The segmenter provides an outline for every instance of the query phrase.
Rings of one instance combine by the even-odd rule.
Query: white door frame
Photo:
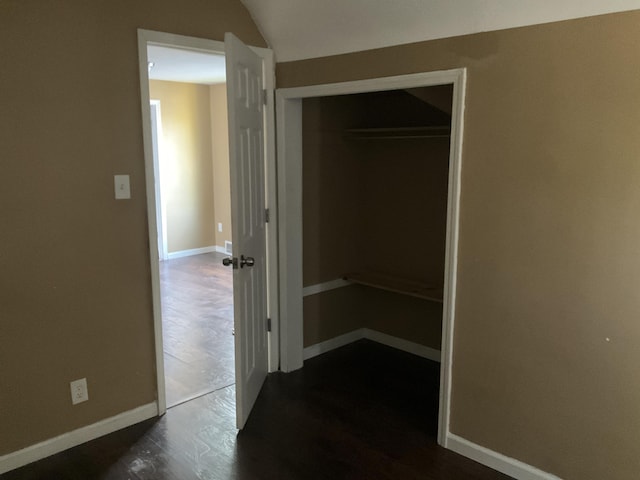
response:
[[[154,187],[155,194],[156,214],[156,218],[158,234],[158,242],[159,260],[163,261],[168,259],[167,237],[166,206],[163,199],[162,175],[160,164],[161,141],[162,135],[161,108],[161,104],[160,100],[151,99],[150,104],[153,160],[154,175],[156,180]]]
[[[449,430],[453,343],[456,289],[461,162],[466,78],[466,69],[455,69],[357,81],[280,89],[276,90],[278,150],[278,201],[280,217],[280,271],[281,369],[288,372],[303,367],[303,344],[302,209],[302,99],[307,98],[453,84],[453,97],[448,189],[447,224],[441,359],[440,403],[438,429],[438,443],[446,447]]]
[[[147,209],[154,327],[158,414],[162,416],[166,411],[160,287],[157,214],[158,206],[156,202],[156,178],[153,162],[153,146],[152,141],[147,46],[152,45],[166,46],[219,54],[224,54],[224,42],[142,29],[138,29],[138,48],[145,168]],[[277,371],[279,363],[279,304],[278,281],[278,218],[276,204],[275,116],[273,92],[275,84],[273,51],[264,48],[250,47],[263,58],[265,74],[265,87],[268,93],[265,120],[265,153],[267,182],[266,189],[267,193],[266,204],[270,211],[270,221],[267,226],[268,298],[268,309],[272,324],[272,330],[269,335],[269,371]]]

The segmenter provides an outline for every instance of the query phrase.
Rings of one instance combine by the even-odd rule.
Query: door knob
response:
[[[222,260],[222,264],[225,266],[231,266],[235,269],[239,268],[237,267],[238,263],[237,258],[233,257],[227,257]]]
[[[255,263],[255,261],[253,257],[246,257],[243,255],[241,255],[240,264],[240,268],[242,268],[245,266],[249,267],[253,267]]]

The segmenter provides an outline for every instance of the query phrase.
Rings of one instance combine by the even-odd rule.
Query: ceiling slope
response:
[[[640,9],[640,0],[538,0],[531,2],[495,0],[256,0],[240,0],[248,9],[279,62],[332,55],[453,36],[537,24],[627,10]]]

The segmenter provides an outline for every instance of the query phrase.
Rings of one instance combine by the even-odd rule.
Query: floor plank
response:
[[[235,428],[234,386],[230,386],[169,409],[166,415],[125,429],[7,474],[1,480],[64,479],[178,479],[182,480],[201,479],[302,479],[503,480],[510,478],[436,445],[438,403],[439,367],[436,363],[368,341],[363,340],[306,361],[303,369],[289,374],[277,373],[269,375],[244,430],[238,433]]]

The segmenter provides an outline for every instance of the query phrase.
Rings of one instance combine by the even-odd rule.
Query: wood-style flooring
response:
[[[160,270],[165,376],[167,403],[170,407],[213,391],[231,385],[235,382],[234,356],[232,270],[220,264],[225,255],[218,253],[209,253],[160,262]]]
[[[277,373],[269,375],[244,430],[238,433],[235,428],[234,387],[227,387],[172,408],[162,418],[150,420],[96,440],[10,473],[2,480],[153,479],[159,480],[224,479],[253,479],[302,480],[306,479],[503,480],[507,477],[436,445],[439,365],[433,362],[368,341],[363,340],[306,361],[304,369],[289,374]]]

